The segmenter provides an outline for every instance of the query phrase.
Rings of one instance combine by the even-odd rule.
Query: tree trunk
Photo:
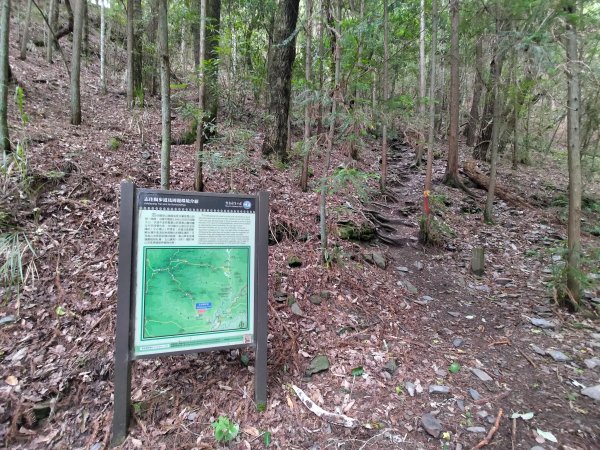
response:
[[[49,0],[48,13],[47,12],[49,25],[48,40],[46,47],[46,60],[50,65],[53,61],[53,52],[54,48],[57,44],[54,39],[53,35],[55,31],[56,25],[58,21],[58,0]]]
[[[141,61],[142,55],[141,42],[139,30],[141,19],[140,0],[127,0],[127,100],[128,108],[134,108],[136,101],[143,107],[142,63]]]
[[[62,26],[56,34],[56,38],[55,42],[57,42],[63,37],[73,32],[74,26],[74,17],[72,8],[69,0],[64,0],[65,6],[67,10],[68,15],[68,19],[67,23]],[[58,17],[58,4],[56,8],[57,10],[57,19]],[[56,0],[57,2],[60,0]],[[56,27],[56,21],[55,24]]]
[[[87,0],[83,2],[84,8],[83,21],[82,44],[82,53],[87,56],[89,53],[89,18]]]
[[[458,144],[459,122],[459,111],[460,99],[459,86],[460,82],[459,77],[459,44],[458,40],[459,26],[459,0],[451,0],[450,4],[451,18],[451,42],[450,57],[451,61],[450,78],[449,109],[449,128],[448,151],[447,164],[444,179],[444,183],[451,186],[457,187],[461,185],[458,173],[459,157]]]
[[[567,76],[568,82],[567,105],[567,127],[569,186],[568,250],[567,271],[567,287],[572,298],[576,304],[572,306],[577,310],[581,297],[580,267],[581,251],[581,205],[582,189],[580,143],[580,94],[578,46],[576,25],[578,18],[576,0],[567,0],[565,4],[566,20],[566,38]]]
[[[160,77],[161,81],[163,76],[159,73],[162,66],[160,51],[158,48],[160,46],[158,34],[159,20],[159,12],[160,6],[159,4],[160,0],[153,0],[149,2],[150,4],[150,16],[146,30],[147,41],[150,45],[155,44],[156,50],[154,51],[144,51],[144,65],[146,68],[146,87],[150,92],[150,96],[155,96],[157,92],[157,81]]]
[[[419,114],[423,119],[425,116],[425,108],[426,86],[426,78],[425,55],[425,36],[426,32],[425,13],[425,0],[421,0],[420,5],[420,23],[419,46]]]
[[[340,0],[337,0],[335,7],[336,11],[336,15],[334,27],[332,31],[336,34],[334,57],[335,68],[334,73],[334,88],[332,94],[332,103],[330,120],[327,140],[326,159],[324,173],[321,181],[320,204],[320,238],[322,259],[326,264],[330,262],[330,258],[327,250],[328,244],[327,219],[326,199],[328,188],[328,174],[331,164],[331,158],[335,128],[338,98],[340,94],[339,90],[341,67],[341,36],[339,36],[341,15],[340,6]]]
[[[161,96],[162,130],[161,161],[161,189],[169,190],[170,178],[170,155],[171,133],[171,116],[170,93],[170,69],[168,39],[168,0],[159,0],[158,9],[159,48],[160,54]]]
[[[5,154],[11,152],[11,147],[9,137],[7,118],[8,108],[9,69],[9,62],[8,58],[9,48],[9,40],[10,10],[11,4],[10,0],[0,0],[0,53],[0,150]]]
[[[101,93],[105,95],[107,91],[106,82],[105,72],[106,58],[106,33],[105,12],[105,8],[104,4],[100,4],[100,18],[101,22],[100,27],[100,79]]]
[[[306,192],[308,183],[309,165],[309,160],[311,148],[311,134],[310,111],[312,106],[310,101],[306,101],[304,112],[304,124],[303,149],[304,153],[300,184],[302,191]],[[309,94],[309,99],[312,92],[311,86],[312,70],[312,62],[311,55],[312,49],[311,45],[312,25],[312,0],[306,0],[306,20],[305,31],[306,35],[305,44],[305,80],[306,90]]]
[[[203,167],[204,147],[205,138],[204,133],[204,121],[205,99],[206,88],[205,77],[206,39],[206,14],[207,0],[200,0],[200,28],[199,65],[199,83],[198,106],[201,116],[197,119],[196,142],[196,161],[195,168],[194,189],[197,191],[204,191]]]
[[[207,0],[206,18],[205,71],[206,92],[205,105],[205,134],[208,139],[216,134],[217,119],[219,104],[219,84],[218,80],[219,68],[219,50],[220,30],[221,0]]]
[[[86,0],[78,0],[75,4],[76,6],[74,27],[73,36],[73,47],[71,63],[71,84],[70,88],[71,106],[71,125],[80,125],[82,121],[81,114],[80,87],[81,50],[82,42],[83,23],[85,11],[85,4]]]
[[[381,170],[380,187],[382,192],[384,192],[386,187],[388,169],[387,164],[388,143],[387,140],[387,122],[388,118],[387,109],[387,102],[389,98],[389,81],[388,77],[389,53],[388,43],[389,37],[388,0],[384,0],[383,9],[384,40],[383,45],[383,78],[382,82],[383,86],[383,102],[384,104],[382,122],[382,135]]]
[[[27,46],[29,39],[29,30],[31,22],[32,0],[29,0],[28,3],[25,21],[22,37],[20,49],[20,55],[18,59],[25,60],[27,55]]]
[[[493,102],[492,122],[489,148],[491,148],[490,167],[490,177],[484,213],[484,220],[489,223],[493,223],[493,205],[495,192],[497,165],[497,159],[499,139],[502,117],[502,107],[503,103],[501,99],[500,78],[503,61],[503,56],[500,50],[500,30],[501,30],[498,4],[496,4],[496,40],[495,45],[496,53],[493,59],[495,63],[493,66],[494,71],[492,75],[493,85],[493,90],[492,94]]]
[[[322,105],[324,97],[324,60],[325,56],[324,39],[324,26],[323,19],[326,14],[326,9],[328,8],[329,0],[320,0],[320,12],[318,24],[317,38],[318,42],[318,77],[320,101],[318,103],[318,108],[316,121],[317,123],[317,137],[322,134],[324,129],[323,124],[323,105]]]
[[[437,13],[437,0],[432,0],[432,21],[431,44],[430,69],[430,90],[429,95],[430,99],[429,112],[429,132],[428,137],[427,160],[425,183],[424,186],[425,196],[428,197],[431,190],[432,180],[432,172],[435,120],[435,109],[436,69],[437,35],[438,18]],[[427,216],[427,227],[429,223],[430,213],[428,206],[424,209]]]
[[[477,124],[479,121],[479,107],[484,85],[482,78],[483,64],[483,48],[482,39],[478,38],[476,43],[475,50],[475,76],[473,88],[473,94],[469,118],[465,131],[466,139],[466,145],[472,147],[475,143],[477,135]]]
[[[266,133],[262,148],[263,155],[269,155],[275,153],[281,161],[287,160],[286,148],[287,136],[287,122],[290,104],[292,68],[295,56],[295,37],[294,32],[297,20],[299,7],[299,0],[281,0],[278,7],[274,30],[274,42],[269,63],[268,78],[270,95],[269,112],[273,120]]]

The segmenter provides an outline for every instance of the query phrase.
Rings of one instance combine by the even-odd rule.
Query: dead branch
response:
[[[347,428],[356,428],[359,424],[357,419],[340,414],[333,413],[325,410],[316,404],[298,387],[292,384],[291,386],[298,397],[307,408],[316,415],[326,421],[334,424],[341,425]]]
[[[503,410],[501,408],[499,411],[494,425],[490,430],[485,438],[474,447],[470,450],[474,450],[482,448],[490,443],[493,436],[497,431],[499,428],[501,418],[503,414]]]
[[[478,169],[475,164],[475,161],[469,160],[464,163],[463,168],[463,172],[467,178],[468,178],[480,188],[487,190],[489,186],[489,178]],[[531,206],[519,196],[496,184],[495,191],[497,197],[517,207],[524,208],[530,208]]]

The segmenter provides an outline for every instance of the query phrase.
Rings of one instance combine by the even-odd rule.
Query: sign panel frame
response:
[[[258,405],[267,403],[267,345],[268,323],[267,303],[268,287],[268,230],[269,196],[268,192],[261,192],[257,195],[205,193],[146,189],[140,189],[130,182],[122,182],[121,187],[117,316],[115,348],[114,395],[112,434],[112,445],[117,445],[126,438],[130,415],[131,381],[131,364],[137,359],[162,357],[238,348],[253,348],[255,352],[255,400]],[[253,220],[244,220],[244,224],[250,223],[252,238],[246,247],[250,253],[248,266],[247,307],[248,318],[246,333],[232,333],[235,338],[230,344],[225,343],[213,345],[205,339],[201,345],[197,342],[190,344],[191,339],[183,341],[182,351],[170,345],[142,351],[139,347],[141,326],[140,303],[142,296],[139,291],[144,285],[140,281],[145,260],[140,265],[139,256],[146,249],[138,248],[140,237],[147,244],[153,240],[145,237],[145,230],[140,231],[141,222],[148,223],[145,207],[152,211],[187,211],[196,218],[203,213],[204,224],[209,224],[216,219],[224,220],[220,214],[241,213],[233,217],[242,217],[243,213],[253,216]],[[235,229],[235,222],[228,228],[222,221],[220,229],[204,228],[215,235],[218,243],[227,238],[227,233]],[[153,247],[166,249],[176,247],[164,242],[174,238],[163,233]],[[190,245],[192,249],[208,248],[217,249],[219,245]],[[209,301],[198,303],[201,308],[208,308]],[[195,231],[194,241],[198,244],[198,232]],[[184,199],[164,202],[159,199]],[[194,219],[194,230],[198,224],[198,220]],[[243,239],[243,235],[238,234],[235,239]],[[147,203],[149,197],[157,201]],[[227,207],[227,213],[218,205]],[[190,204],[185,199],[195,200]],[[213,332],[205,332],[206,337]]]

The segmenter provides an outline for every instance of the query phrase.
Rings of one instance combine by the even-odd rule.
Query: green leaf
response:
[[[363,367],[361,366],[354,368],[351,371],[351,375],[354,376],[354,377],[363,375],[364,371]]]
[[[458,373],[461,369],[461,365],[457,362],[453,362],[448,368],[448,370],[449,372],[454,374]]]
[[[242,353],[240,357],[240,361],[241,363],[244,367],[248,367],[249,363],[249,358],[247,354],[243,353]]]
[[[55,311],[58,316],[64,316],[66,313],[66,311],[63,306],[60,305],[56,307]]]
[[[263,438],[263,442],[265,446],[265,447],[269,447],[271,443],[271,439],[272,437],[270,432],[269,431],[265,431],[262,436]]]

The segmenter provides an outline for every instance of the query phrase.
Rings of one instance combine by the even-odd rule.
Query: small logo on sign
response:
[[[243,208],[247,210],[251,208],[251,205],[252,207],[251,201],[247,200],[243,202]]]

